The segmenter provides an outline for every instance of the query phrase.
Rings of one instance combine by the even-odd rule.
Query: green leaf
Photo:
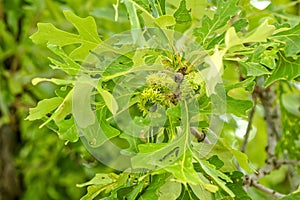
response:
[[[56,123],[59,129],[58,132],[57,130],[60,139],[72,142],[77,142],[78,140],[78,132],[76,127],[75,124],[73,117],[72,118]]]
[[[39,84],[41,82],[49,82],[53,83],[57,85],[66,85],[73,84],[74,81],[72,80],[61,79],[51,78],[50,79],[46,78],[35,78],[32,80],[32,84],[35,85]]]
[[[270,74],[270,73],[265,67],[260,64],[252,62],[240,62],[241,66],[243,66],[246,70],[247,72],[247,76],[260,76],[266,74]]]
[[[48,123],[52,120],[56,120],[54,121],[57,122],[64,120],[64,119],[67,115],[71,113],[72,109],[72,99],[73,89],[69,91],[69,92],[63,100],[62,102],[57,108],[54,112],[40,127],[40,128],[47,124]]]
[[[193,0],[189,0],[185,3],[187,3],[187,7],[190,8],[191,8],[191,12],[190,12],[192,17],[197,18],[195,19],[200,20],[203,16],[208,5],[209,4],[205,1]]]
[[[106,191],[108,192],[114,189],[119,187],[120,185],[124,185],[127,176],[126,173],[124,173],[120,175],[119,176],[113,173],[106,174],[102,173],[97,173],[94,178],[87,182],[82,184],[78,184],[75,186],[80,187],[90,186],[87,189],[87,194],[80,199],[83,200],[90,200],[96,198],[102,191]],[[124,179],[125,176],[125,181]]]
[[[111,63],[105,70],[102,75],[103,75],[103,77],[116,74],[119,73],[125,72],[133,68],[133,63],[132,59],[126,56],[122,55],[121,54],[118,58],[112,61],[110,61]]]
[[[238,171],[231,172],[233,173],[228,174],[233,182],[234,183],[227,183],[226,186],[232,190],[230,191],[233,191],[236,197],[236,199],[248,200],[252,200],[251,199],[246,192],[243,187],[243,173]]]
[[[79,35],[71,33],[66,32],[58,29],[53,25],[49,23],[38,23],[38,31],[30,37],[34,43],[39,44],[49,44],[56,45],[62,47],[73,44],[82,44],[70,53],[70,58],[81,61],[84,60],[89,53],[89,51],[95,48],[101,41],[98,35],[96,23],[92,17],[81,18],[77,16],[70,11],[64,11],[64,14],[67,20],[73,24],[78,31]]]
[[[144,179],[141,181],[136,185],[135,186],[133,190],[129,193],[127,193],[125,198],[129,200],[135,200],[139,194],[140,193],[142,192],[145,182],[145,179]]]
[[[253,172],[254,171],[250,166],[249,162],[248,157],[245,153],[242,152],[232,148],[223,140],[221,140],[221,141],[224,146],[225,147],[234,155],[237,160],[239,164],[243,169],[249,173]]]
[[[219,190],[218,186],[214,185],[212,185],[208,179],[204,177],[204,175],[200,173],[199,174],[199,175],[203,181],[206,186],[204,187],[205,186],[201,184],[197,185],[189,184],[190,187],[195,195],[201,200],[211,200],[212,198],[213,193],[214,193]]]
[[[176,199],[181,200],[192,200],[190,199],[194,200],[198,200],[197,196],[195,195],[188,185],[184,188],[182,188],[180,196]]]
[[[240,36],[238,36],[234,27],[230,27],[227,31],[225,35],[225,44],[228,49],[229,49],[234,46],[238,45],[242,45],[243,42],[241,38],[238,37]]]
[[[251,101],[247,100],[241,100],[235,99],[229,96],[227,96],[226,99],[226,112],[229,113],[235,114],[237,116],[247,116],[247,111],[253,107],[253,103]]]
[[[223,161],[219,159],[217,155],[214,155],[207,160],[210,164],[213,164],[216,168],[217,170],[221,168],[223,165],[224,167],[224,162]]]
[[[99,92],[103,99],[105,103],[105,104],[111,113],[114,115],[117,113],[118,109],[118,104],[116,100],[115,99],[112,94],[105,90],[101,88],[97,87],[98,92]]]
[[[214,54],[205,58],[205,62],[210,66],[206,68],[202,70],[201,69],[201,74],[206,75],[202,77],[205,79],[206,85],[206,94],[209,96],[216,93],[216,91],[215,90],[218,83],[222,82],[220,77],[221,77],[224,71],[223,61],[223,57],[225,54],[226,50],[219,50],[217,45],[215,48]]]
[[[190,10],[187,10],[186,5],[186,0],[181,0],[180,5],[176,11],[175,12],[173,16],[175,17],[176,23],[181,24],[191,22],[192,18],[191,20]]]
[[[98,147],[102,145],[107,141],[119,135],[120,131],[117,129],[111,126],[106,120],[106,115],[107,109],[106,107],[102,107],[99,111],[100,115],[98,120],[95,120],[95,122],[86,127],[81,127],[80,130],[90,146],[94,148]]]
[[[41,118],[46,116],[47,114],[51,112],[55,109],[63,102],[63,98],[58,97],[54,97],[50,99],[44,99],[39,102],[35,108],[30,108],[29,110],[29,114],[26,119],[27,120],[33,121],[34,120],[41,119]]]
[[[295,115],[296,116],[300,116],[300,94],[298,93],[284,93],[286,94],[282,94],[281,99],[282,104],[286,110],[290,113]]]
[[[181,183],[172,181],[167,181],[165,184],[160,187],[157,191],[158,200],[166,200],[164,199],[172,200],[176,200],[180,194],[181,192]]]
[[[255,78],[257,77],[250,77],[240,82],[229,85],[226,85],[225,88],[227,92],[232,89],[239,88],[247,88],[247,87],[252,85],[255,84]]]
[[[237,0],[233,0],[229,1],[218,1],[218,4],[216,10],[212,19],[206,15],[202,18],[201,23],[201,27],[194,30],[194,34],[197,38],[197,40],[203,44],[208,45],[210,41],[212,41],[214,37],[218,34],[222,34],[222,32],[220,33],[221,32],[216,33],[217,30],[222,28],[227,25],[227,23],[231,18],[232,16],[236,15],[239,10],[237,6]]]
[[[107,174],[101,173],[97,173],[92,179],[85,183],[80,184],[76,184],[77,187],[83,187],[91,185],[104,185],[109,184],[113,182],[117,176],[118,175],[112,174]],[[113,177],[115,178],[112,178]]]
[[[275,26],[271,25],[268,24],[268,20],[266,20],[258,26],[255,30],[251,32],[243,39],[243,43],[249,43],[262,42],[266,42],[268,37],[272,35],[275,30]]]
[[[130,0],[124,0],[124,3],[127,9],[127,13],[128,13],[131,26],[132,31],[132,35],[134,43],[140,46],[143,44],[143,39],[144,41],[143,35],[141,31],[142,26],[141,28],[140,22],[138,17],[136,8],[136,4],[134,1]],[[146,9],[145,11],[147,12]]]
[[[203,170],[226,192],[232,197],[235,197],[235,194],[226,186],[226,182],[232,183],[232,181],[228,176],[224,174],[220,171],[216,170],[215,167],[206,161],[200,161],[200,164]]]
[[[156,23],[162,28],[168,28],[166,27],[171,26],[175,24],[176,22],[175,18],[173,16],[169,15],[164,15],[160,17],[155,19]]]
[[[197,173],[194,169],[193,163],[192,161],[193,159],[192,155],[189,150],[184,154],[184,155],[179,158],[179,160],[174,163],[171,164],[171,165],[164,167],[164,171],[165,170],[172,173],[176,179],[177,178],[180,182],[184,183],[199,184],[203,184],[202,180],[199,177]]]
[[[292,159],[294,158],[298,160],[300,159],[300,146],[298,145],[300,136],[300,118],[299,114],[298,116],[293,114],[288,110],[287,110],[283,104],[282,99],[281,100],[281,114],[282,132],[282,136],[277,148],[279,148],[282,150],[279,152],[287,152],[288,156]],[[295,106],[299,107],[299,103],[295,105]]]
[[[281,80],[287,80],[289,81],[294,79],[300,76],[300,58],[296,59],[298,60],[289,59],[291,58],[286,58],[281,55],[280,56],[277,66],[272,72],[272,73],[267,79],[264,84],[265,87],[267,87],[276,81]]]
[[[289,30],[283,31],[276,34],[271,38],[274,38],[272,39],[279,40],[285,43],[284,51],[286,56],[289,57],[296,56],[299,54],[300,50],[300,23],[294,27]]]
[[[77,125],[82,128],[85,128],[95,123],[95,114],[92,110],[91,105],[91,100],[92,92],[93,88],[94,88],[92,84],[81,81],[77,81],[74,86],[72,110],[73,115]]]
[[[166,179],[171,175],[164,173],[164,174],[160,174],[152,175],[152,179],[151,184],[147,187],[143,193],[140,198],[142,200],[154,199],[158,199],[159,196],[162,192],[162,195],[165,194],[165,191],[161,192],[157,190],[166,183]],[[171,191],[174,193],[179,192],[177,191]],[[165,189],[163,188],[162,188],[163,190]]]
[[[48,44],[47,46],[50,50],[61,58],[63,59],[64,63],[54,59],[50,58],[49,58],[52,64],[54,64],[55,65],[51,67],[54,69],[60,69],[64,71],[68,74],[72,75],[76,75],[78,72],[81,66],[73,60],[68,56],[66,54],[62,49],[61,47],[55,46],[57,45]]]
[[[200,159],[207,159],[212,156],[217,155],[220,160],[224,163],[224,165],[221,169],[224,171],[231,171],[235,169],[235,167],[233,163],[233,157],[232,153],[228,150],[229,149],[223,146],[225,145],[219,144],[214,144],[216,145],[204,143],[193,143],[193,149],[194,155]]]
[[[88,187],[87,190],[87,194],[80,198],[80,200],[91,200],[95,198],[103,191],[107,189],[104,185],[104,187],[101,185],[92,185]]]
[[[188,106],[187,102],[183,101],[181,106],[181,110],[182,116],[181,114],[182,130],[181,135],[169,143],[151,143],[143,144],[139,145],[139,153],[131,159],[133,168],[141,168],[154,169],[158,167],[164,167],[169,165],[173,163],[183,155],[185,154],[190,144],[190,140],[191,134],[190,135],[189,113]]]
[[[234,27],[229,28],[225,35],[225,42],[226,46],[228,49],[232,47],[237,45],[241,45],[245,43],[249,43],[266,42],[268,37],[271,36],[275,29],[276,28],[272,25],[269,25],[267,20],[265,20],[261,25],[244,37],[241,38],[238,36]]]

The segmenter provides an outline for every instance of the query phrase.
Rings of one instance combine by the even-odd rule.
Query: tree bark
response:
[[[16,133],[11,126],[12,125],[4,124],[0,129],[0,181],[0,200],[12,200],[19,199],[21,193],[19,180],[17,174],[16,176],[16,171],[14,163],[14,153],[16,145],[17,138]]]

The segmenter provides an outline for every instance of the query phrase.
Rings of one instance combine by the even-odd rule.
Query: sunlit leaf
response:
[[[51,61],[54,66],[51,67],[54,69],[60,69],[71,75],[76,75],[78,72],[81,66],[73,60],[67,55],[66,54],[62,49],[63,48],[53,45],[49,44],[48,47],[48,48],[62,59],[64,60],[64,63],[54,59],[50,58]]]
[[[292,80],[300,76],[300,58],[299,58],[296,60],[285,58],[281,55],[277,64],[277,66],[272,72],[272,73],[267,79],[264,84],[265,88],[266,87],[270,85],[274,82],[280,80]]]
[[[180,24],[183,23],[187,23],[191,21],[191,17],[190,12],[191,11],[187,10],[186,5],[186,0],[181,0],[180,4],[177,10],[175,11],[174,15],[176,22]]]
[[[181,184],[178,182],[170,181],[168,181],[157,190],[158,200],[166,200],[164,199],[172,200],[176,200],[180,194],[181,192]]]
[[[45,116],[49,113],[53,111],[55,109],[62,103],[63,99],[63,98],[58,97],[54,97],[50,99],[45,99],[40,101],[35,108],[30,108],[29,113],[29,114],[26,119],[29,120],[33,120],[40,119]]]
[[[91,101],[92,91],[94,87],[89,83],[79,82],[79,81],[75,83],[74,88],[73,97],[72,110],[76,124],[80,127],[85,128],[89,126],[90,125],[94,124],[95,120],[95,115],[91,107]]]
[[[289,57],[298,55],[298,54],[300,51],[300,22],[299,24],[289,30],[283,31],[280,32],[275,34],[272,38],[282,41],[285,43],[284,51],[286,56]]]
[[[71,33],[66,32],[56,28],[55,26],[49,23],[38,23],[38,31],[30,37],[34,43],[41,44],[51,44],[63,47],[67,45],[76,44],[82,44],[70,53],[70,57],[75,60],[83,60],[88,55],[90,50],[94,49],[101,41],[98,35],[96,24],[92,17],[81,18],[77,16],[70,11],[64,11],[64,14],[67,20],[73,24],[78,31],[79,35]]]
[[[242,62],[240,63],[244,68],[245,66],[245,68],[247,72],[247,76],[260,76],[265,74],[269,74],[272,73],[268,71],[265,67],[258,63],[247,62],[243,63]]]
[[[60,139],[72,142],[77,142],[79,137],[78,136],[78,132],[74,122],[74,119],[72,118],[68,119],[67,119],[60,122],[56,123],[59,129],[58,132],[57,130]]]
[[[235,99],[229,96],[227,96],[226,101],[226,106],[227,104],[226,111],[229,113],[236,114],[234,115],[241,116],[245,116],[247,115],[247,111],[253,107],[253,103],[251,101],[247,100],[243,100]]]
[[[201,161],[200,164],[202,168],[217,184],[232,197],[235,197],[235,194],[226,186],[226,182],[232,183],[232,181],[228,176],[217,170],[216,170],[214,166],[210,164],[206,161]]]
[[[68,85],[73,83],[75,81],[71,80],[62,79],[50,78],[51,79],[45,78],[35,78],[32,80],[32,84],[35,85],[36,85],[42,82],[49,82],[53,83],[57,85]]]
[[[202,18],[201,23],[201,27],[196,29],[195,28],[194,34],[198,39],[201,43],[206,45],[217,35],[216,32],[219,29],[225,26],[232,16],[233,16],[237,13],[239,9],[237,6],[237,1],[235,0],[231,0],[233,1],[218,1],[218,3],[216,11],[212,19],[206,15]]]

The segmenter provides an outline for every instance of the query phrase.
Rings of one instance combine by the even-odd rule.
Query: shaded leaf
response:
[[[217,155],[214,155],[207,160],[210,164],[212,164],[217,168],[215,169],[220,169],[223,165],[224,167],[224,162],[223,161],[219,159]]]
[[[127,193],[125,198],[127,198],[129,200],[135,200],[139,194],[140,193],[142,192],[145,182],[145,179],[141,180],[143,181],[138,182],[138,184],[134,186],[133,190],[131,192]]]
[[[243,173],[238,171],[235,171],[227,175],[232,179],[233,183],[227,183],[226,186],[232,190],[230,191],[233,191],[236,197],[235,198],[235,199],[240,200],[251,200],[251,199],[246,192],[243,187]]]
[[[197,196],[196,196],[190,188],[191,187],[186,186],[185,188],[182,188],[180,196],[179,195],[178,200],[189,200],[193,199],[194,200],[198,200]]]
[[[158,190],[163,185],[166,183],[166,180],[169,176],[170,175],[165,173],[163,174],[152,175],[152,179],[151,184],[147,187],[143,193],[140,198],[142,200],[154,199],[158,199],[158,197],[160,193]],[[162,196],[164,193],[163,191]],[[162,189],[164,189],[163,187]]]

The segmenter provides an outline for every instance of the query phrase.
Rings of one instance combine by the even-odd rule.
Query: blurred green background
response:
[[[0,0],[0,121],[0,200],[21,199],[78,199],[86,192],[84,188],[78,188],[75,184],[84,182],[92,178],[96,172],[103,169],[98,162],[91,157],[80,142],[65,145],[63,141],[58,139],[57,135],[46,127],[39,129],[40,121],[31,122],[24,120],[28,114],[28,109],[35,106],[39,100],[54,96],[55,85],[48,83],[44,83],[32,87],[31,80],[35,77],[55,77],[64,78],[64,74],[57,70],[50,70],[48,58],[52,54],[45,47],[34,45],[29,38],[37,29],[37,22],[51,23],[61,29],[72,32],[74,28],[65,19],[61,10],[70,10],[82,17],[93,15],[97,22],[100,35],[106,38],[115,33],[130,29],[125,13],[120,13],[121,23],[114,22],[114,11],[113,6],[114,0],[99,1],[95,0],[80,0],[76,1],[68,0]]]
[[[119,22],[114,21],[114,10],[113,5],[118,1],[114,0],[79,0],[75,1],[69,0],[0,0],[0,135],[0,200],[21,199],[31,200],[40,199],[78,199],[86,192],[84,188],[78,188],[75,184],[84,182],[92,178],[95,173],[106,169],[87,152],[81,142],[65,144],[55,133],[46,127],[39,129],[41,121],[31,122],[24,120],[28,114],[28,109],[35,106],[39,100],[54,96],[55,86],[49,83],[44,83],[32,87],[31,80],[35,77],[51,77],[62,78],[66,75],[60,71],[50,70],[48,58],[52,54],[44,47],[34,45],[29,38],[37,29],[37,22],[51,23],[61,29],[72,32],[74,28],[67,22],[63,16],[62,10],[71,10],[80,17],[91,15],[96,19],[99,35],[105,40],[114,34],[130,29],[125,9],[121,3],[119,10]],[[248,151],[250,160],[256,167],[263,166],[265,155],[256,156],[262,152],[266,142],[266,135],[256,133],[249,144]],[[280,169],[264,181],[265,184],[285,192],[285,177],[286,169]],[[271,16],[270,12],[254,10],[250,19],[252,24],[258,23],[260,17]],[[278,13],[290,17],[299,16],[299,3],[286,9],[291,16],[286,13]],[[274,0],[275,6],[269,8],[274,10],[293,1],[290,0]],[[255,117],[255,124],[259,126],[265,126],[262,116],[258,111]],[[265,198],[254,192],[254,196],[258,198]],[[237,136],[231,135],[232,140],[238,140]],[[228,79],[234,77],[228,75]]]

